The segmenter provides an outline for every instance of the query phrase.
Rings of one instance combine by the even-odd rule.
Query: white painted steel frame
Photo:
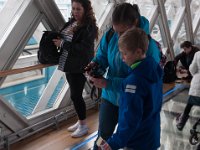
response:
[[[0,20],[0,23],[3,22],[0,31],[0,69],[3,70],[10,69],[17,59],[26,45],[27,42],[33,34],[39,23],[42,22],[47,29],[53,29],[57,30],[61,28],[64,24],[64,20],[60,12],[55,5],[53,0],[28,0],[22,1],[16,0],[12,0],[12,3],[17,3],[12,7],[14,8],[12,12],[7,11],[6,19]],[[191,14],[189,4],[191,3],[186,0],[182,0],[183,6],[178,13],[177,18],[175,22],[172,26],[171,33],[167,20],[167,16],[164,4],[166,0],[154,0],[155,5],[152,9],[149,15],[150,25],[150,31],[158,20],[160,26],[162,39],[163,39],[164,47],[170,49],[171,58],[172,60],[174,56],[173,45],[177,37],[178,30],[179,30],[181,25],[184,21],[184,18],[189,21],[191,18]],[[63,90],[60,94],[60,97],[56,101],[52,109],[45,110],[45,107],[48,101],[47,100],[50,96],[47,91],[42,95],[47,95],[40,99],[44,100],[39,101],[37,107],[35,108],[34,115],[27,117],[27,120],[21,120],[22,125],[24,122],[31,125],[41,121],[47,119],[55,114],[59,114],[63,111],[65,111],[72,107],[70,105],[68,86],[66,83]],[[99,18],[98,23],[100,28],[101,36],[110,25],[111,19],[111,13],[116,2],[125,2],[122,0],[117,1],[111,0],[109,3],[100,19]],[[192,40],[196,36],[198,29],[200,25],[200,15],[196,15],[194,19],[186,24],[187,36],[188,40]],[[86,98],[87,106],[92,107],[94,106],[94,102],[90,102],[90,98]],[[49,82],[46,91],[50,88],[52,92],[55,87],[51,87],[51,83],[52,84],[58,85],[54,82]],[[53,76],[52,80],[56,78],[56,83],[58,82],[60,77]],[[0,14],[0,17],[3,19],[2,14]],[[198,10],[198,14],[200,14],[200,9]],[[2,113],[6,112],[0,109]],[[10,120],[16,121],[14,118]],[[16,126],[11,127],[16,129]],[[23,129],[23,126],[18,127]],[[6,12],[6,5],[4,9]],[[8,111],[12,111],[12,107],[11,109]]]

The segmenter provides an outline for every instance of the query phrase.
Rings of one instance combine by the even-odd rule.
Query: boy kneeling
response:
[[[158,63],[156,63],[152,57],[146,57],[145,53],[148,47],[148,37],[143,30],[137,28],[133,28],[128,30],[120,36],[119,41],[119,46],[120,52],[122,56],[123,61],[130,67],[130,73],[128,77],[124,80],[122,88],[121,97],[119,103],[119,114],[118,127],[116,133],[111,136],[107,141],[98,142],[100,149],[104,149],[108,150],[112,149],[114,150],[126,147],[127,149],[140,150],[156,150],[160,145],[160,113],[162,102],[162,77],[163,73]]]

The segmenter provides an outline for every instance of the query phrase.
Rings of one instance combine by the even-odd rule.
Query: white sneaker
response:
[[[76,121],[78,122],[73,125],[67,128],[68,131],[70,132],[74,132],[79,126],[79,121]]]
[[[75,138],[82,137],[82,136],[87,134],[88,133],[88,129],[87,125],[79,125],[77,129],[70,135]]]

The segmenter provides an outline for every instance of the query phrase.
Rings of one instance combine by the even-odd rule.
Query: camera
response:
[[[105,71],[98,63],[92,62],[86,66],[85,71],[91,76],[95,78],[100,78],[104,75]]]

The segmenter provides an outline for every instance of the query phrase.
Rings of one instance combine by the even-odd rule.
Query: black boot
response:
[[[200,144],[198,144],[197,149],[198,150],[200,150]]]
[[[181,114],[179,118],[178,117],[178,122],[177,122],[176,126],[178,130],[182,131],[182,130],[184,127],[189,117],[189,115],[187,115]]]

